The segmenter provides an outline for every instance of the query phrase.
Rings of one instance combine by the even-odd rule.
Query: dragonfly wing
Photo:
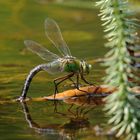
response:
[[[45,33],[49,40],[52,42],[62,55],[63,56],[71,56],[71,53],[66,43],[63,38],[59,27],[55,21],[53,19],[47,18],[45,21]]]
[[[60,73],[64,71],[64,65],[63,60],[59,59],[55,60],[55,61],[45,64],[43,69],[49,73],[52,74]]]
[[[26,47],[34,53],[35,53],[41,57],[43,59],[47,61],[51,61],[61,58],[59,56],[51,52],[47,49],[42,46],[38,43],[34,41],[30,40],[25,40],[24,43]]]

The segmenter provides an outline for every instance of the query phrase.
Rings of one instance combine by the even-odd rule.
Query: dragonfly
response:
[[[33,68],[29,73],[25,81],[24,86],[23,85],[21,96],[17,99],[20,101],[24,101],[26,98],[29,87],[34,76],[39,72],[43,70],[49,72],[47,73],[54,74],[59,73],[66,72],[67,74],[61,77],[54,79],[53,84],[54,82],[55,87],[54,96],[57,92],[58,94],[58,85],[64,81],[68,79],[74,82],[76,88],[80,90],[79,87],[79,79],[83,80],[86,84],[91,84],[86,80],[84,76],[89,73],[91,69],[91,65],[86,62],[83,60],[77,59],[76,57],[72,56],[69,48],[63,38],[59,27],[55,20],[51,19],[52,18],[47,18],[45,21],[45,33],[47,37],[52,43],[56,49],[60,52],[60,55],[58,55],[50,51],[49,50],[38,43],[34,41],[30,40],[25,40],[24,43],[27,48],[28,49],[39,56],[44,60],[48,62],[49,63],[41,64]],[[71,77],[76,76],[76,83],[71,79],[73,78]]]

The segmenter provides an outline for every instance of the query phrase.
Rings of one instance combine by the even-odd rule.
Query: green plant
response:
[[[112,129],[116,131],[116,136],[119,137],[124,134],[126,134],[126,139],[131,140],[140,140],[140,108],[139,110],[140,101],[135,97],[135,93],[130,89],[135,86],[136,81],[139,79],[136,75],[137,68],[135,68],[136,61],[134,56],[134,52],[138,47],[137,43],[138,39],[136,31],[137,27],[136,20],[131,18],[133,13],[129,10],[128,5],[128,0],[99,0],[96,5],[100,7],[100,12],[101,20],[105,23],[101,24],[104,26],[104,32],[106,33],[105,38],[109,41],[104,46],[110,47],[110,51],[106,55],[106,60],[103,64],[107,67],[106,72],[105,82],[111,86],[116,86],[118,90],[113,94],[109,96],[105,99],[106,101],[105,109],[110,116],[109,123],[114,125]]]

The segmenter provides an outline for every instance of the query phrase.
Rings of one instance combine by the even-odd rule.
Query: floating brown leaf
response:
[[[81,87],[79,90],[77,89],[68,90],[61,93],[58,93],[58,94],[45,97],[43,98],[50,100],[62,100],[73,97],[82,96],[89,95],[97,97],[101,96],[99,97],[107,96],[107,95],[112,93],[117,89],[114,87],[110,87],[106,85],[102,85],[100,86],[91,86]]]

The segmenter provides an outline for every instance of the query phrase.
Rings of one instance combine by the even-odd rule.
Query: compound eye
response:
[[[90,64],[86,64],[86,72],[89,73],[92,67]]]

